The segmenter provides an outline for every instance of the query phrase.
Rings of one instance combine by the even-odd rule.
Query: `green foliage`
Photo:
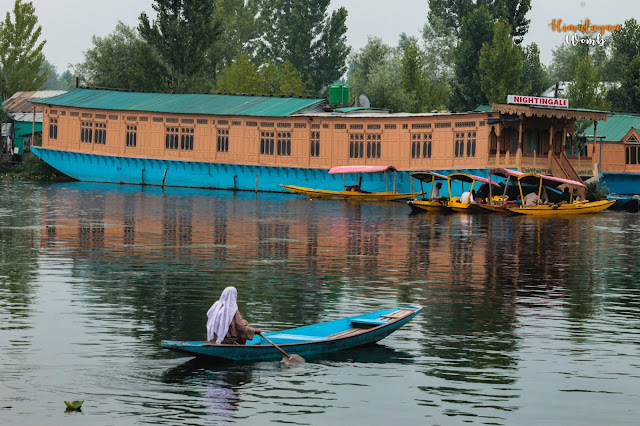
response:
[[[68,70],[59,75],[58,74],[55,66],[45,60],[42,67],[41,74],[47,74],[48,76],[46,83],[42,87],[43,90],[70,90],[75,87],[75,83],[71,74]]]
[[[627,66],[640,52],[640,26],[634,18],[631,18],[623,24],[620,31],[614,31],[611,35],[612,55],[614,60],[623,68]]]
[[[640,53],[635,56],[624,70],[624,74],[621,86],[621,91],[624,98],[626,108],[624,109],[629,112],[640,113]]]
[[[94,36],[92,39],[93,47],[84,52],[84,61],[74,67],[74,71],[81,79],[84,84],[91,86],[141,91],[166,90],[168,77],[162,61],[152,48],[138,36],[135,29],[118,22],[114,32],[103,38]]]
[[[601,78],[599,72],[593,65],[589,57],[584,57],[577,65],[575,78],[569,85],[567,92],[569,103],[572,108],[582,108],[600,110],[608,110],[610,106],[606,99],[606,95],[600,87]],[[593,123],[587,120],[578,120],[576,123],[576,132],[581,133]]]
[[[215,3],[210,0],[155,0],[153,8],[157,13],[156,19],[152,24],[144,11],[139,18],[140,23],[138,29],[143,39],[151,46],[155,48],[167,67],[170,80],[170,88],[176,91],[201,91],[206,90],[212,86],[207,78],[206,67],[208,63],[205,55],[219,38],[222,30],[221,25],[214,15]]]
[[[484,43],[489,43],[493,38],[494,22],[486,7],[479,7],[462,19],[459,42],[454,52],[454,76],[452,96],[452,107],[456,110],[471,110],[482,104],[487,104],[487,99],[481,88],[481,79],[479,65],[480,52]]]
[[[540,61],[540,53],[537,44],[533,43],[530,45],[525,47],[524,50],[523,77],[522,76],[523,88],[522,93],[526,95],[539,96],[551,85],[546,68]]]
[[[4,21],[0,23],[0,96],[6,100],[18,91],[38,90],[47,82],[48,72],[42,72],[45,59],[42,51],[46,41],[39,42],[42,28],[38,24],[38,19],[35,13],[35,8],[31,2],[24,3],[20,0],[15,0],[13,12],[13,22],[10,12],[7,13]]]
[[[300,73],[295,70],[291,63],[287,62],[280,64],[268,63],[258,67],[252,64],[248,54],[242,54],[231,65],[223,70],[220,77],[218,91],[221,93],[238,93],[264,95],[289,96],[305,96],[310,94],[306,85],[302,80]]]
[[[423,53],[426,71],[431,78],[441,78],[443,74],[447,74],[451,75],[453,72],[454,52],[457,40],[456,36],[453,31],[445,26],[444,21],[440,18],[435,16],[429,18],[429,23],[425,24],[422,31]]]
[[[494,21],[505,20],[510,24],[512,30],[511,33],[517,45],[521,42],[524,35],[527,33],[530,21],[526,19],[526,15],[531,8],[531,0],[429,0],[429,9],[428,20],[431,25],[435,27],[438,20],[447,28],[462,40],[463,19],[479,8],[483,8],[487,10]]]
[[[261,25],[265,33],[259,42],[259,59],[266,62],[281,63],[288,61],[300,72],[304,81],[309,81],[312,89],[319,92],[323,86],[340,78],[346,70],[345,61],[351,49],[346,44],[346,9],[340,8],[329,17],[326,12],[331,0],[310,0],[306,1],[288,0],[261,0]]]
[[[495,24],[492,43],[484,43],[480,52],[479,65],[482,91],[490,104],[497,103],[506,103],[507,95],[520,92],[522,86],[523,66],[523,59],[524,55],[521,47],[516,44],[510,35],[511,29],[508,21],[500,21]]]
[[[0,176],[27,178],[46,181],[67,181],[71,179],[40,159],[34,154],[28,150],[22,157],[22,161],[11,165],[0,165]]]
[[[415,42],[409,44],[404,48],[403,55],[401,59],[402,69],[402,88],[407,94],[411,95],[414,100],[414,104],[409,108],[409,112],[421,112],[421,108],[423,103],[422,99],[426,93],[426,84],[428,81],[423,71],[424,66],[422,57],[420,56],[417,44]]]
[[[242,54],[254,55],[255,48],[253,41],[258,39],[261,35],[259,26],[256,17],[259,13],[259,0],[218,0],[215,12],[216,19],[221,23],[222,29],[220,37],[216,40],[207,53],[208,68],[211,77],[216,84],[221,71],[226,67],[230,66],[235,58]]]

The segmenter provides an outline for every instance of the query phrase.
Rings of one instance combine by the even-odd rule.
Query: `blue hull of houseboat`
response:
[[[213,163],[100,155],[48,149],[40,147],[32,147],[32,151],[41,159],[56,169],[70,177],[80,181],[110,183],[218,189],[250,191],[287,192],[279,184],[299,185],[330,190],[343,190],[343,176],[339,174],[329,174],[327,169],[321,169]],[[387,174],[386,183],[384,174],[363,173],[363,188],[372,191],[381,191],[387,188],[391,189],[393,184],[393,174]],[[396,192],[411,192],[410,171],[399,171],[396,175]],[[469,173],[484,177],[488,176],[488,169],[441,170],[440,173],[447,174],[457,172]],[[350,183],[355,177],[346,176],[346,182]]]
[[[398,308],[380,310],[366,314],[287,330],[265,334],[266,337],[289,354],[295,354],[307,358],[319,358],[331,353],[377,342],[386,337],[403,326],[423,310],[420,306],[411,305]],[[255,336],[253,340],[247,341],[247,345],[219,344],[209,344],[204,341],[163,341],[162,346],[168,349],[192,356],[221,360],[247,362],[277,360],[282,359],[282,353],[260,336]],[[394,318],[394,313],[401,315]]]

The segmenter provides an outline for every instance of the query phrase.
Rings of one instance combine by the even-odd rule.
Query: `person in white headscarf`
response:
[[[207,340],[212,343],[221,344],[238,344],[245,345],[247,340],[253,339],[255,334],[261,334],[260,328],[253,328],[249,326],[247,321],[243,319],[238,309],[237,302],[237,291],[235,287],[228,287],[223,290],[219,300],[215,302],[207,312]]]

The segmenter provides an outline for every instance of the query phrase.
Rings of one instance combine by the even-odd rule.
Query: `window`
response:
[[[137,126],[135,125],[127,125],[126,128],[126,146],[129,147],[136,147],[137,145]]]
[[[431,158],[431,144],[432,134],[428,133],[424,134],[412,134],[412,158],[420,158],[421,156],[424,158]]]
[[[99,123],[95,123],[95,134],[94,143],[97,144],[106,144],[106,123],[102,123],[98,122]]]
[[[640,153],[640,151],[638,148],[639,145],[634,144],[626,147],[625,163],[628,164],[634,165],[636,164],[640,164],[640,162],[638,158],[638,153]]]
[[[92,143],[93,129],[93,122],[84,121],[82,122],[81,123],[81,142],[90,143]]]
[[[381,152],[381,134],[367,134],[367,158],[380,158]]]
[[[267,155],[273,155],[274,151],[274,140],[275,134],[272,130],[271,132],[265,131],[261,131],[260,148],[260,154]]]
[[[180,150],[188,150],[193,151],[194,145],[194,128],[181,128]]]
[[[58,124],[58,119],[56,118],[50,118],[49,133],[49,138],[52,139],[57,139],[57,133],[58,127],[57,122]]]
[[[349,135],[350,141],[349,154],[349,158],[364,158],[364,134],[360,133],[352,133]]]
[[[228,152],[229,142],[229,130],[227,129],[218,129],[217,132],[218,133],[217,140],[217,152]]]
[[[291,132],[277,132],[277,155],[284,156],[291,156]]]
[[[475,157],[476,153],[476,133],[475,131],[473,132],[468,132],[467,135],[467,149],[466,151],[467,157]]]
[[[320,149],[320,132],[318,131],[312,131],[311,134],[311,142],[310,153],[311,157],[319,157]]]
[[[455,133],[455,142],[454,157],[460,157],[464,156],[464,139],[465,133],[463,132],[457,132],[459,133]]]
[[[165,146],[166,149],[173,149],[177,150],[178,148],[179,132],[179,128],[175,127],[167,127],[166,129]]]

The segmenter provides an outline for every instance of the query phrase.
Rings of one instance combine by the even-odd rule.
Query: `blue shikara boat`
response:
[[[361,315],[270,333],[264,333],[266,337],[289,354],[296,354],[303,357],[318,358],[330,353],[376,342],[384,338],[404,325],[412,319],[421,311],[422,307],[414,305],[376,311]],[[282,358],[282,354],[272,345],[260,336],[256,335],[251,341],[247,341],[247,345],[215,344],[205,341],[162,341],[162,347],[193,356],[230,361],[261,361],[278,360]]]

